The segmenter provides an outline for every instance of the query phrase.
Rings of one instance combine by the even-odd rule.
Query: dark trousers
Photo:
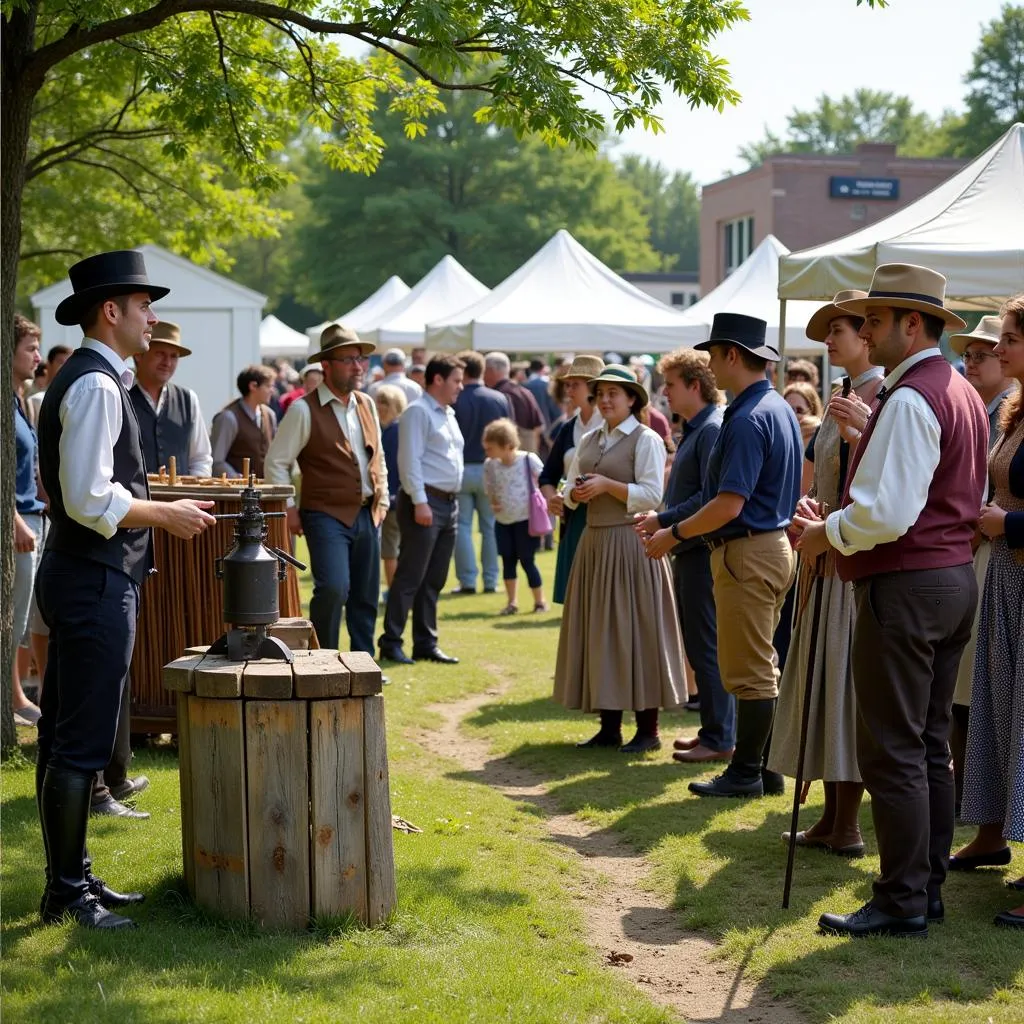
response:
[[[709,550],[702,544],[673,557],[673,569],[677,609],[686,653],[694,669],[700,701],[701,727],[698,734],[701,745],[716,751],[729,750],[735,746],[736,698],[724,690],[718,665],[716,612]]]
[[[93,790],[92,800],[93,804],[104,803],[110,796],[110,787],[115,787],[121,784],[127,779],[129,766],[133,756],[131,748],[130,713],[130,678],[124,688],[118,716],[113,750],[109,761],[105,768],[96,774]]]
[[[495,523],[495,534],[498,554],[502,557],[504,580],[516,580],[518,565],[522,565],[527,577],[529,586],[534,589],[543,585],[541,575],[535,563],[535,557],[540,545],[540,538],[531,536],[529,532],[529,520],[524,520],[509,524]]]
[[[344,610],[351,650],[374,654],[374,635],[380,586],[380,539],[368,507],[362,507],[351,528],[327,513],[305,509],[299,513],[307,542],[314,585],[310,605],[310,618],[322,648],[338,650],[342,612]]]
[[[954,827],[954,786],[949,747],[951,706],[961,654],[969,638],[978,594],[972,564],[949,568],[880,574],[858,582],[855,589],[857,606],[852,653],[858,717],[857,746],[859,766],[871,803],[880,857],[880,875],[874,885],[873,903],[883,912],[901,917],[925,915],[928,895],[936,896],[945,879]]]
[[[428,493],[428,502],[434,519],[430,526],[421,526],[415,522],[413,501],[404,490],[398,496],[397,509],[401,538],[401,545],[396,572],[389,590],[383,630],[379,643],[383,653],[400,647],[410,609],[412,613],[413,655],[429,652],[437,646],[437,600],[445,585],[455,545],[458,520],[457,503]]]

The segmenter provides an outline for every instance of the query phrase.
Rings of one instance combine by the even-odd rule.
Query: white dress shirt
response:
[[[211,427],[212,441],[212,455],[213,473],[218,476],[225,473],[228,478],[240,478],[242,474],[227,462],[227,454],[238,434],[238,423],[233,405],[220,411],[214,416]],[[262,405],[253,410],[243,401],[242,406],[246,415],[253,421],[258,429],[262,429]],[[268,409],[271,420],[271,432],[273,436],[276,429],[276,417],[273,411]]]
[[[79,377],[68,389],[61,400],[59,413],[62,429],[59,447],[59,478],[64,506],[71,519],[109,539],[115,535],[121,521],[130,510],[134,497],[128,489],[114,480],[114,447],[121,433],[123,422],[122,396],[117,385],[104,373],[92,372]],[[81,347],[95,352],[108,363],[127,390],[135,383],[132,366],[105,344],[86,337]]]
[[[211,476],[213,461],[210,439],[201,412],[197,395],[193,390],[182,387],[188,398],[190,405],[191,430],[189,440],[189,465],[187,471],[189,475],[207,477]],[[161,388],[159,398],[155,404],[150,393],[141,384],[139,389],[158,417],[165,406],[168,392],[166,386]]]
[[[826,517],[826,534],[831,545],[844,555],[870,550],[880,544],[893,542],[905,534],[917,520],[926,505],[932,479],[940,458],[941,429],[935,412],[920,393],[911,387],[896,389],[872,415],[878,418],[849,487],[850,505]],[[892,390],[910,368],[927,359],[943,357],[937,348],[930,348],[906,358],[882,381],[886,391]]]
[[[397,371],[388,374],[380,380],[375,382],[368,387],[368,394],[374,398],[382,385],[387,385],[396,387],[404,393],[409,404],[419,399],[423,395],[423,390],[417,382],[408,377],[401,371]]]
[[[289,406],[289,415],[282,418],[280,425],[264,461],[264,479],[275,484],[290,484],[293,465],[309,441],[312,423],[310,406],[306,400],[298,399]],[[363,498],[373,497],[374,491],[369,472],[369,460],[366,450],[366,444],[357,409],[357,399],[351,394],[347,403],[343,403],[322,381],[315,390],[322,405],[330,405],[340,428],[351,448],[359,466]],[[383,492],[380,508],[386,510],[389,506],[387,470],[382,445],[378,445],[378,466]],[[372,400],[368,405],[377,428],[378,439],[381,433],[376,405]],[[294,506],[294,499],[288,499],[288,507]]]
[[[463,457],[464,440],[453,410],[450,406],[443,406],[426,391],[421,398],[407,407],[399,419],[399,471],[402,488],[415,504],[427,503],[426,485],[448,493],[458,493],[461,488],[464,462]]]
[[[633,415],[629,415],[617,426],[610,429],[604,421],[597,430],[598,436],[597,442],[602,450],[608,450],[638,429],[644,431],[637,441],[634,464],[635,482],[628,483],[626,508],[628,515],[654,510],[662,501],[665,477],[666,449],[663,441],[654,431],[644,427]],[[567,472],[563,495],[566,507],[575,508],[579,505],[570,497],[576,478],[580,473],[578,448]]]

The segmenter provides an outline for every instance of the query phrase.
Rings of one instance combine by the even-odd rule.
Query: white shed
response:
[[[181,325],[183,343],[192,349],[192,355],[181,360],[173,381],[196,391],[207,425],[221,407],[237,395],[235,379],[244,366],[260,363],[260,325],[266,297],[215,272],[199,266],[156,245],[146,244],[137,248],[144,254],[148,277],[152,283],[170,288],[170,293],[153,307],[156,316]],[[76,348],[82,339],[79,327],[58,325],[54,317],[56,307],[73,289],[66,278],[34,294],[31,298],[43,334],[42,349],[62,343]]]

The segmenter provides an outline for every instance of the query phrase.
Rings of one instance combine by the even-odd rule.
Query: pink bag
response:
[[[543,495],[537,488],[533,480],[532,471],[528,454],[523,457],[530,491],[529,500],[528,533],[533,537],[543,537],[552,531],[551,523],[546,501]]]

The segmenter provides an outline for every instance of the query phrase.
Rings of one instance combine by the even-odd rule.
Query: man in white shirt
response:
[[[406,408],[399,422],[399,464],[402,489],[396,502],[402,539],[397,567],[389,592],[383,632],[379,640],[380,658],[407,665],[418,659],[450,664],[459,662],[438,648],[436,600],[444,587],[455,544],[458,519],[457,498],[463,475],[463,437],[452,407],[463,388],[463,363],[455,356],[436,356],[426,366],[426,390],[422,398]],[[410,610],[413,614],[413,646],[411,659],[402,650],[402,637]]]
[[[972,562],[972,542],[985,485],[988,432],[987,413],[976,391],[947,363],[937,345],[945,327],[965,328],[964,320],[944,308],[945,277],[926,268],[894,263],[877,267],[868,297],[839,303],[840,308],[865,319],[860,334],[867,342],[870,361],[889,370],[851,462],[841,509],[822,520],[814,502],[802,499],[793,523],[800,534],[796,545],[809,559],[834,549],[839,577],[854,584],[857,603],[852,652],[858,719],[858,765],[870,795],[881,867],[871,900],[852,914],[822,914],[818,927],[825,933],[854,937],[873,935],[927,936],[928,923],[944,919],[941,887],[946,875],[954,824],[954,790],[949,751],[950,712],[959,660],[970,633],[978,593]]]
[[[266,455],[264,475],[269,483],[290,484],[292,464],[298,463],[302,476],[300,507],[289,498],[287,514],[290,531],[306,535],[314,584],[309,613],[322,648],[338,648],[343,609],[352,650],[373,654],[379,591],[380,563],[379,527],[390,507],[387,474],[381,441],[381,431],[375,402],[360,391],[372,344],[362,342],[351,329],[333,323],[321,333],[320,350],[309,359],[322,363],[323,380],[311,393],[293,402]]]
[[[372,383],[367,390],[371,397],[375,397],[380,387],[384,385],[392,385],[399,388],[405,395],[409,404],[417,400],[423,395],[423,390],[417,382],[406,375],[407,364],[405,354],[401,349],[394,348],[386,351],[382,358],[382,364],[385,375],[379,380]]]
[[[58,324],[80,324],[87,338],[48,388],[39,413],[40,474],[50,501],[50,529],[36,581],[39,609],[50,630],[50,653],[42,695],[36,782],[46,861],[46,887],[40,913],[45,922],[58,922],[67,914],[86,927],[133,928],[134,922],[109,910],[142,901],[141,893],[117,894],[92,874],[85,844],[94,776],[110,761],[121,702],[129,700],[128,681],[142,583],[152,568],[150,529],[157,526],[188,540],[214,522],[208,501],[150,502],[139,428],[128,393],[134,378],[127,360],[147,347],[156,318],[149,305],[169,291],[149,284],[142,255],[131,250],[98,254],[73,266],[69,272],[74,291],[55,311]]]

